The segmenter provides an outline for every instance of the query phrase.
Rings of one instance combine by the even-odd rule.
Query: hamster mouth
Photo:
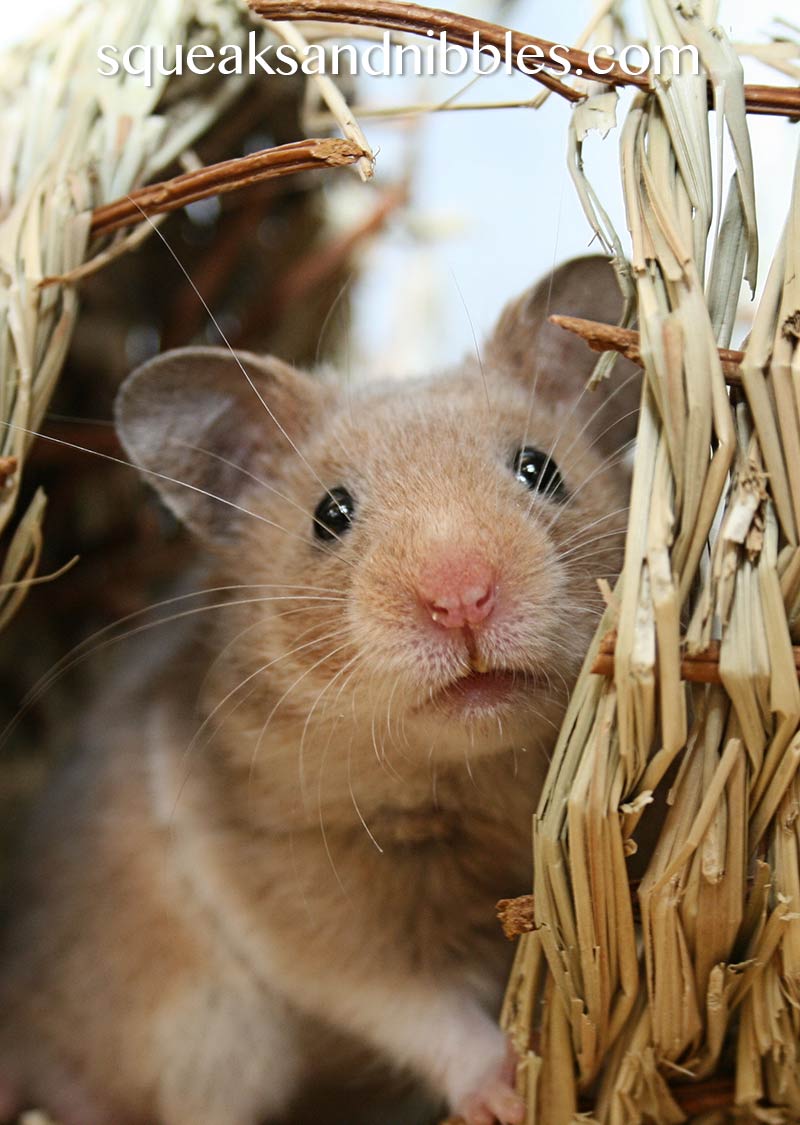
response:
[[[434,694],[430,705],[454,718],[471,719],[491,717],[530,691],[538,680],[527,671],[508,669],[493,669],[473,660],[471,669],[467,674],[455,680]]]

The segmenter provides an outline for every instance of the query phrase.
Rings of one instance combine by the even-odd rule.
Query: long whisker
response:
[[[574,436],[566,451],[566,455],[572,450],[600,412],[632,382],[641,378],[639,371],[633,373],[616,385],[612,391],[602,397],[596,408],[589,414],[584,423]],[[589,390],[589,385],[587,381],[574,400],[570,409],[565,414],[551,444],[548,455],[551,460],[568,422],[572,421],[573,416]]]
[[[352,740],[348,747],[347,760],[347,771],[348,789],[354,809],[368,837],[379,853],[383,855],[384,851],[371,830],[362,812],[355,793],[352,776]],[[345,683],[349,683],[353,676],[352,672]]]
[[[593,547],[597,543],[608,538],[621,535],[620,529],[614,529],[600,534],[596,536],[592,536],[587,540],[579,542],[571,547],[568,551],[556,555],[560,563],[569,558],[578,550],[589,545]]]
[[[457,292],[465,314],[470,330],[474,350],[482,382],[487,405],[491,412],[491,403],[485,369],[481,352],[473,320],[462,290],[454,271],[451,268],[450,272],[452,280]]]
[[[124,624],[137,619],[152,611],[193,597],[242,589],[270,588],[275,589],[305,589],[277,584],[237,584],[228,586],[212,587],[167,599],[136,611],[98,630],[78,644],[56,663],[25,695],[17,712],[0,733],[0,748],[6,743],[7,739],[30,709],[57,681],[71,670],[97,653],[122,641],[149,631],[162,625],[202,612],[245,604],[255,604],[278,600],[315,600],[335,603],[345,601],[340,595],[312,597],[304,593],[273,598],[263,597],[248,599],[229,599],[163,617],[106,639],[97,644],[93,643]]]
[[[558,544],[559,553],[577,539],[584,535],[592,529],[606,521],[617,517],[629,511],[630,505],[626,504],[613,510],[582,526],[572,534]],[[618,535],[623,535],[623,529],[614,529]]]
[[[268,715],[262,727],[251,757],[250,776],[251,782],[254,775],[255,767],[262,743],[272,719],[282,704],[296,687],[310,674],[347,647],[348,641],[325,655],[313,664],[298,676],[279,698]]]
[[[534,359],[534,375],[529,397],[529,407],[524,430],[523,446],[528,445],[528,437],[532,424],[541,369],[541,365],[538,361],[538,352]],[[556,239],[548,282],[548,289],[545,304],[546,315],[550,314],[555,274],[558,241],[558,234],[560,230],[561,202],[559,208],[559,220],[556,233]]]
[[[243,639],[247,635],[258,629],[264,629],[264,621],[256,620],[243,628],[218,652],[206,671],[197,693],[198,700],[203,697],[209,682],[216,670],[229,654]],[[283,620],[289,617],[317,611],[317,606],[306,605],[286,610],[270,616],[270,621],[279,619]],[[318,627],[315,620],[294,639],[299,641]]]
[[[304,751],[307,734],[314,712],[324,696],[337,680],[350,668],[357,664],[361,654],[357,653],[330,678],[316,697],[313,704],[309,709],[304,723],[298,750],[298,769],[301,793],[304,791],[305,785]]]
[[[369,839],[379,853],[384,855],[384,850],[374,835],[365,818],[358,803],[353,786],[351,765],[352,763],[352,742],[348,749],[347,760],[347,767],[348,789],[354,809]]]
[[[237,365],[266,412],[283,437],[323,490],[333,501],[334,498],[327,487],[276,416],[261,393],[227,338],[214,314],[177,254],[161,230],[136,202],[137,208],[164,245],[202,305],[210,320]]]
[[[324,319],[319,331],[315,356],[315,366],[319,366],[324,338],[331,321],[348,290],[351,286],[355,275],[351,274],[342,284],[336,297],[333,301]]]
[[[322,791],[324,772],[328,754],[337,726],[334,722],[320,760],[317,789],[317,810],[321,836],[327,857],[341,890],[346,894],[346,890],[343,885],[336,866],[325,825]],[[382,849],[373,835],[362,814],[353,790],[350,769],[352,746],[352,736],[347,751],[348,786],[353,805],[361,823],[370,839],[381,854]],[[348,667],[355,666],[345,678],[337,694],[337,700],[358,669],[359,654],[355,655],[329,682],[323,690],[324,693],[331,685]]]
[[[190,490],[220,503],[303,542],[307,542],[304,537],[290,531],[274,521],[233,501],[188,482],[177,479],[153,469],[138,465],[131,461],[117,456],[71,442],[10,422],[0,420],[1,425],[61,446],[89,454],[122,466],[128,467],[147,475]],[[328,491],[323,484],[323,491]]]
[[[624,462],[631,449],[635,448],[636,438],[627,438],[605,454],[589,475],[582,483],[581,488],[587,480],[592,479],[600,472]],[[602,444],[601,439],[602,434],[590,441],[575,460],[566,460],[560,455],[560,466],[567,474],[574,474],[575,470],[582,462],[597,446]]]
[[[376,723],[378,708],[382,701],[375,696],[373,704],[371,718],[371,739],[376,758],[383,770],[397,781],[402,781],[402,777],[394,765],[386,755],[386,736],[382,734],[380,750],[377,743]],[[366,693],[369,697],[378,669],[377,661],[373,661],[373,672],[370,682],[369,689]]]
[[[243,679],[220,700],[203,720],[190,741],[182,756],[184,761],[191,756],[201,736],[222,708],[249,683],[278,663],[296,654],[309,648],[342,635],[342,631],[338,630],[330,634],[320,637],[315,637],[310,641],[295,647],[287,652],[283,652],[261,665]],[[221,728],[221,723],[212,731],[207,740],[211,742]]]
[[[576,503],[581,494],[597,477],[624,462],[627,455],[627,448],[623,447],[621,450],[617,450],[607,456],[569,495],[566,500],[556,505],[554,513],[545,526],[545,530],[549,531],[556,526],[561,519],[565,516]]]

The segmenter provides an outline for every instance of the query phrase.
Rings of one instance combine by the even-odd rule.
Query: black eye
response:
[[[347,531],[354,515],[355,505],[353,498],[347,490],[341,487],[337,487],[330,490],[319,503],[314,513],[314,531],[315,537],[321,540],[329,540],[337,538]]]
[[[563,479],[556,463],[545,453],[533,447],[526,446],[516,452],[513,463],[514,471],[517,479],[532,491],[539,492],[549,499],[560,502],[564,501],[567,495]]]

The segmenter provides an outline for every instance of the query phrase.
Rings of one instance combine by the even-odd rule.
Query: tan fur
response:
[[[17,868],[0,969],[0,1075],[23,1104],[42,1103],[71,1125],[246,1125],[299,1119],[298,1094],[339,1081],[336,1108],[315,1109],[311,1121],[425,1121],[392,1091],[406,1072],[475,1124],[520,1113],[510,1091],[503,1039],[493,1022],[511,951],[494,919],[494,902],[529,889],[530,820],[566,697],[596,622],[598,577],[612,577],[619,566],[628,480],[581,390],[590,362],[565,341],[532,401],[537,341],[530,342],[531,372],[519,371],[521,323],[544,304],[541,289],[509,315],[489,348],[484,382],[476,360],[436,380],[367,389],[355,395],[302,381],[269,361],[245,360],[288,433],[280,437],[238,371],[220,375],[225,359],[188,354],[132,384],[120,409],[122,437],[146,467],[177,477],[168,444],[180,447],[180,470],[210,492],[223,482],[237,508],[224,513],[160,478],[163,495],[218,551],[210,586],[248,582],[254,589],[229,592],[227,609],[201,616],[155,664],[98,709],[81,750],[57,773],[38,806]],[[497,607],[468,654],[459,630],[443,634],[417,596],[419,568],[442,550],[453,556],[477,550],[497,573]],[[460,720],[430,699],[470,669],[470,658],[520,675],[516,704],[479,721]],[[221,450],[215,463],[189,447],[174,414],[167,437],[140,413],[151,394],[175,412],[179,361],[199,402],[192,364],[215,367],[208,389],[231,381],[230,401],[187,428],[197,446]],[[572,498],[562,507],[529,491],[515,477],[510,460],[523,443],[553,452]],[[325,489],[343,484],[356,499],[356,518],[341,542],[316,543],[310,518]],[[595,262],[565,280],[565,295],[590,274],[581,303],[596,310]],[[247,477],[229,473],[230,448],[239,448]]]

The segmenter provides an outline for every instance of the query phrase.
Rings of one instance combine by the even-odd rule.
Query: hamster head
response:
[[[217,649],[226,644],[231,683],[245,682],[255,714],[293,716],[305,730],[310,722],[347,726],[352,741],[375,747],[394,732],[407,754],[452,756],[550,741],[602,608],[596,579],[614,577],[621,565],[628,487],[626,444],[634,435],[638,380],[621,364],[608,386],[593,394],[585,389],[594,359],[582,341],[547,323],[550,310],[615,322],[622,306],[612,269],[599,257],[572,261],[507,308],[479,360],[438,377],[348,390],[301,374],[276,360],[206,348],[186,349],[160,356],[132,374],[119,392],[118,429],[131,459],[145,470],[169,506],[218,556],[225,579],[246,587],[232,600],[248,602],[218,626]]]

